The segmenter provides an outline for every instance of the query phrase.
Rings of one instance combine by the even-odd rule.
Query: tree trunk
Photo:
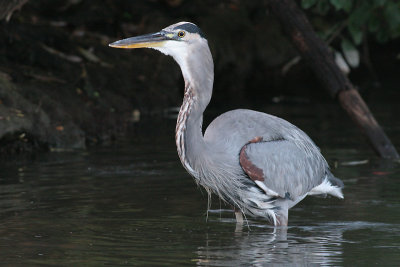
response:
[[[316,75],[324,87],[332,97],[338,99],[341,105],[368,138],[374,149],[381,157],[398,159],[399,155],[393,145],[377,122],[364,101],[347,77],[341,71],[335,63],[333,56],[324,42],[316,34],[303,12],[293,0],[267,0],[268,5],[281,24],[283,28],[300,53],[303,58],[313,70]]]

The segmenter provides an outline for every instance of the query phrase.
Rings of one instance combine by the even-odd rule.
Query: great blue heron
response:
[[[332,175],[328,165],[318,148],[304,132],[287,121],[271,115],[251,110],[239,109],[227,112],[216,118],[207,128],[203,136],[202,129],[203,113],[211,98],[213,85],[214,74],[213,59],[205,36],[195,24],[187,22],[180,22],[167,27],[159,32],[125,39],[111,43],[110,47],[121,48],[152,48],[173,57],[180,67],[185,81],[184,99],[178,116],[175,135],[178,154],[183,166],[208,193],[214,192],[222,199],[234,206],[237,221],[243,220],[242,213],[257,217],[267,218],[275,225],[288,225],[288,210],[308,195],[327,194],[342,198],[342,181]]]

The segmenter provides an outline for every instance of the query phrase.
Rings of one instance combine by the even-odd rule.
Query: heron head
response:
[[[206,41],[203,33],[195,24],[188,22],[181,22],[174,24],[167,27],[158,32],[124,39],[109,44],[110,47],[131,49],[136,48],[153,48],[167,55],[173,56],[179,63],[182,58],[190,54],[190,50],[196,43],[200,43]]]

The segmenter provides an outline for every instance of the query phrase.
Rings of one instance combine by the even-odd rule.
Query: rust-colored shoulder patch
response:
[[[239,156],[239,161],[242,168],[249,177],[254,181],[258,180],[259,181],[264,181],[264,177],[263,170],[259,168],[251,162],[247,155],[246,150],[247,146],[251,143],[255,143],[264,141],[262,137],[259,136],[252,139],[241,148]]]
[[[259,136],[258,136],[254,138],[249,141],[246,145],[250,143],[255,143],[263,141],[263,137]]]

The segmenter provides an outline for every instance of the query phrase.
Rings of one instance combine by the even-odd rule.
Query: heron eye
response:
[[[178,33],[178,37],[183,38],[185,35],[186,34],[185,31],[179,31]]]

